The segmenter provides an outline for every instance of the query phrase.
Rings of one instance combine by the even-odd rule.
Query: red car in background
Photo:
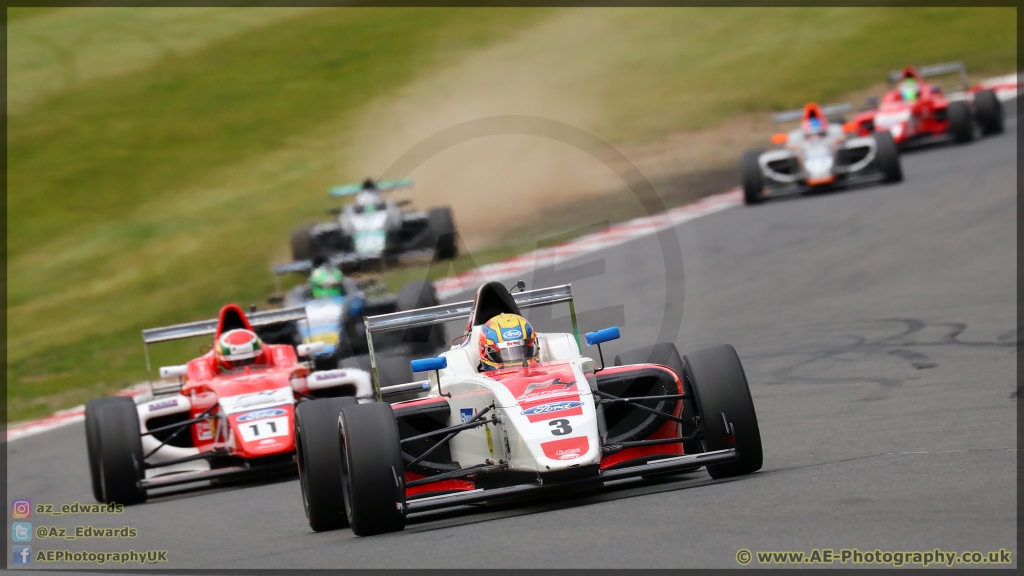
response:
[[[872,97],[868,102],[870,109],[860,112],[846,127],[847,131],[866,136],[874,132],[890,132],[899,148],[950,140],[962,143],[974,140],[978,132],[983,135],[1002,133],[1004,123],[1002,105],[994,90],[977,85],[970,87],[964,65],[958,62],[923,67],[919,69],[909,66],[898,72],[890,73],[888,81],[896,86],[884,94],[880,101]],[[955,91],[948,94],[941,88],[925,79],[950,74],[958,74],[960,82]]]
[[[160,367],[161,384],[151,385],[151,391],[135,398],[120,396],[92,399],[85,406],[85,422],[88,456],[94,496],[99,502],[129,504],[144,502],[150,489],[264,473],[296,471],[294,422],[295,404],[306,399],[331,397],[347,406],[372,393],[369,374],[360,370],[311,371],[311,362],[298,360],[323,350],[322,341],[297,346],[262,344],[260,362],[225,370],[212,349],[183,365]],[[212,335],[216,344],[224,333],[243,331],[254,333],[276,324],[307,320],[304,306],[256,312],[246,316],[238,305],[224,305],[217,319],[143,330],[148,368],[148,344]]]

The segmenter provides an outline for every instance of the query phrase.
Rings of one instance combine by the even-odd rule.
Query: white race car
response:
[[[762,450],[757,420],[744,372],[734,349],[727,345],[703,349],[681,358],[672,343],[657,344],[617,355],[612,367],[582,355],[570,285],[513,293],[494,281],[480,286],[474,300],[366,318],[372,353],[372,334],[468,319],[464,341],[437,357],[412,361],[412,372],[427,373],[430,379],[406,385],[427,390],[425,397],[390,404],[382,402],[373,365],[378,402],[345,405],[331,398],[299,404],[295,421],[300,482],[307,519],[314,532],[350,526],[357,536],[402,530],[409,514],[551,490],[572,490],[610,480],[694,470],[704,465],[714,479],[751,473],[762,468]],[[521,315],[522,309],[567,302],[572,322],[572,333],[538,333],[539,363],[481,373],[477,343],[482,325],[500,313]],[[618,327],[587,333],[587,343],[594,346],[619,337]]]

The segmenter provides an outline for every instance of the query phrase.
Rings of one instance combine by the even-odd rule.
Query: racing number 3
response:
[[[548,425],[553,428],[551,431],[553,435],[559,436],[568,434],[572,432],[572,428],[570,425],[568,420],[564,419],[557,419],[549,422]]]

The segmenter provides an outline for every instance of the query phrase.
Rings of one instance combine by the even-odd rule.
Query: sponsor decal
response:
[[[275,389],[235,396],[219,398],[221,407],[226,414],[231,414],[250,411],[262,408],[269,408],[286,404],[291,404],[295,401],[291,388],[279,388]]]
[[[476,414],[476,408],[461,408],[460,411],[460,419],[462,423],[468,422],[474,418]]]
[[[267,409],[259,410],[247,413],[237,418],[237,422],[244,422],[270,418],[287,414],[285,410],[277,408],[278,409]]]
[[[160,410],[177,406],[179,405],[178,399],[174,399],[162,400],[163,401],[153,402],[148,405],[148,410],[152,412]]]
[[[589,450],[589,442],[586,436],[575,437],[551,441],[540,445],[546,457],[551,459],[560,461],[571,460],[584,456]]]
[[[523,415],[541,415],[564,411],[583,406],[583,402],[573,401],[562,401],[544,404],[527,409],[522,412]]]
[[[503,340],[514,340],[522,338],[523,334],[521,329],[517,328],[502,330],[501,335]]]
[[[559,393],[567,391],[576,384],[576,380],[564,381],[559,377],[557,377],[552,380],[536,383],[531,383],[517,400],[521,400]],[[533,392],[537,390],[541,390],[538,392]]]
[[[329,381],[340,378],[345,378],[347,375],[347,371],[343,370],[326,370],[312,373],[308,378],[311,378],[317,382]]]
[[[210,419],[199,422],[196,426],[197,438],[202,441],[212,440],[213,436],[213,430]]]
[[[259,444],[262,445],[276,444],[277,442],[276,440],[272,438],[268,438],[260,441]]]

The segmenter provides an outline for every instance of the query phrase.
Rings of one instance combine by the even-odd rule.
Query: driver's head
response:
[[[254,364],[260,361],[264,352],[262,340],[252,331],[247,329],[235,329],[223,333],[217,341],[215,348],[215,354],[218,366],[223,371],[229,371],[240,367]]]
[[[805,131],[807,135],[819,135],[825,132],[823,124],[817,116],[813,115],[808,118]]]
[[[337,296],[343,296],[343,288],[342,284],[343,276],[340,270],[329,264],[323,264],[315,269],[310,276],[310,286],[313,298],[319,298]]]
[[[539,356],[536,334],[527,320],[521,316],[503,313],[492,318],[482,325],[478,342],[482,369],[488,371],[509,367],[522,366],[524,361],[531,362],[536,361]]]
[[[920,95],[920,86],[914,78],[909,77],[902,81],[899,89],[903,100],[909,102],[916,102]]]

